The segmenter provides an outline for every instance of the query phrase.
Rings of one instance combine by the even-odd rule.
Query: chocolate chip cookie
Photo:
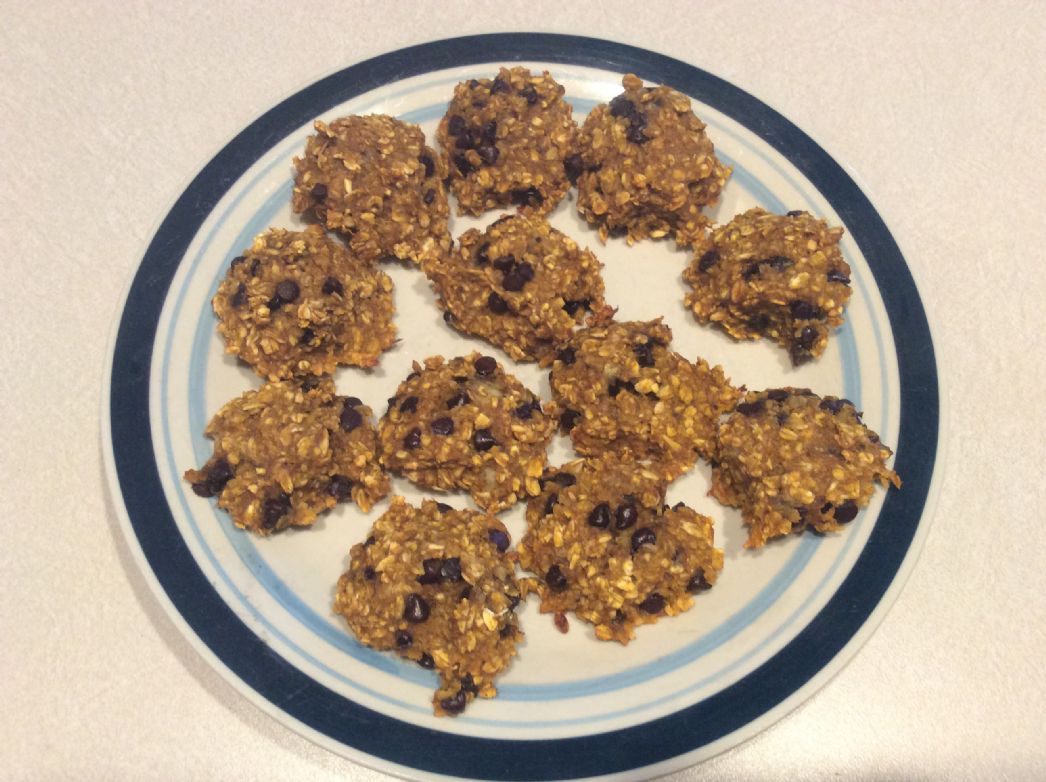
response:
[[[876,483],[901,487],[900,477],[885,465],[892,453],[863,423],[851,401],[830,396],[822,398],[806,389],[782,388],[749,393],[720,427],[711,494],[725,505],[740,508],[750,533],[745,547],[760,548],[769,539],[808,528],[821,532],[836,531],[855,518],[860,508],[867,506]]]
[[[387,468],[427,488],[445,490],[465,489],[486,512],[498,512],[539,491],[538,479],[546,463],[546,450],[556,424],[543,410],[539,398],[504,370],[494,358],[475,353],[446,361],[442,356],[428,358],[399,386],[378,426],[382,462]]]
[[[472,228],[460,238],[458,247],[446,256],[426,262],[423,267],[439,297],[438,301],[448,323],[458,331],[479,337],[504,350],[516,361],[539,360],[550,356],[588,316],[592,322],[603,322],[613,314],[604,301],[604,287],[597,258],[539,216],[504,216],[482,232]]]
[[[388,479],[379,465],[371,410],[356,398],[336,396],[333,381],[329,377],[292,381],[270,382],[227,403],[209,423],[204,433],[214,441],[214,453],[201,470],[189,469],[184,476],[199,497],[217,497],[218,506],[227,511],[237,526],[264,537],[290,526],[311,526],[319,513],[351,499],[365,512],[388,491]]]
[[[709,221],[700,210],[715,203],[731,171],[715,157],[713,145],[705,132],[705,124],[693,113],[690,98],[666,86],[647,88],[637,76],[629,74],[623,78],[624,92],[609,102],[595,107],[584,122],[580,135],[580,158],[573,167],[578,189],[577,211],[591,224],[598,226],[602,239],[609,234],[626,234],[630,243],[641,239],[673,236],[679,245],[690,245],[702,236]]]
[[[352,547],[349,570],[339,579],[333,610],[343,616],[357,639],[368,647],[393,652],[439,674],[440,684],[432,700],[437,716],[459,715],[475,697],[495,697],[494,678],[508,666],[522,637],[514,612],[520,600],[520,589],[515,577],[516,553],[508,550],[510,538],[503,524],[492,516],[425,500],[420,509],[409,505],[402,497],[394,497],[389,510],[376,521],[366,541]]]
[[[843,311],[850,297],[850,269],[838,248],[843,228],[830,228],[826,222],[799,210],[780,217],[756,207],[740,215],[695,243],[695,258],[684,273],[684,280],[694,289],[686,295],[686,303],[700,323],[715,323],[736,339],[768,338],[787,349],[795,366],[822,355],[831,332],[843,323]]]
[[[383,115],[341,117],[328,124],[316,120],[315,134],[309,137],[303,157],[295,159],[296,176],[291,205],[296,213],[312,215],[329,229],[341,232],[356,255],[369,262],[389,258],[419,262],[422,258],[447,251],[451,243],[447,224],[449,211],[443,182],[446,172],[442,159],[427,145],[420,127]]]

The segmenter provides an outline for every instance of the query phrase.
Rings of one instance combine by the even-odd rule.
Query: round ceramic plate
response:
[[[282,722],[324,746],[376,768],[417,778],[555,779],[621,774],[652,775],[683,767],[749,738],[807,697],[853,654],[899,588],[921,540],[937,462],[939,399],[933,344],[917,289],[895,242],[867,198],[833,159],[787,120],[751,96],[698,68],[640,49],[591,39],[522,33],[457,39],[416,46],[350,67],[286,99],[244,130],[204,167],[162,222],[129,289],[113,342],[105,413],[111,483],[144,573],[187,636],[242,692]],[[853,271],[853,296],[843,325],[820,361],[793,369],[783,350],[764,342],[739,343],[696,323],[684,309],[681,275],[689,256],[665,242],[600,241],[566,198],[550,217],[553,224],[593,250],[605,264],[607,295],[621,320],[663,318],[673,328],[675,350],[721,364],[735,383],[752,389],[793,384],[852,399],[895,454],[904,489],[877,492],[870,506],[841,534],[794,536],[748,552],[740,516],[708,498],[709,468],[701,465],[670,488],[669,502],[680,500],[713,517],[726,562],[720,581],[686,614],[644,627],[628,647],[596,641],[590,627],[575,620],[564,636],[532,601],[520,610],[526,640],[493,700],[475,702],[456,720],[431,715],[434,673],[358,645],[331,609],[333,589],[353,544],[363,539],[386,503],[366,515],[342,505],[310,528],[259,540],[235,528],[213,502],[195,496],[180,475],[210,456],[203,428],[220,406],[261,381],[225,354],[209,302],[230,261],[268,226],[299,227],[290,207],[293,157],[301,152],[314,119],[383,112],[420,125],[430,140],[457,81],[490,75],[509,61],[547,70],[562,84],[578,119],[618,93],[625,72],[690,94],[719,155],[734,171],[713,217],[721,223],[755,204],[776,212],[803,208],[847,229],[841,248]],[[460,337],[443,323],[424,275],[414,268],[392,265],[400,342],[372,372],[345,368],[334,377],[340,394],[358,396],[379,411],[418,358],[479,350],[498,356],[530,387],[548,398],[548,376],[531,365],[515,365],[492,347]],[[502,515],[517,540],[524,530],[521,505]],[[479,220],[452,217],[453,234],[497,218],[496,211]],[[423,494],[405,481],[393,480],[393,491],[416,501]],[[570,458],[569,442],[560,440],[551,451],[552,464]],[[469,505],[466,495],[452,495],[451,503]]]

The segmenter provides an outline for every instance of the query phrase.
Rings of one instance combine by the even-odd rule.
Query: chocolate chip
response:
[[[766,391],[766,397],[773,401],[781,401],[789,397],[789,391],[785,389],[770,389]]]
[[[743,279],[748,280],[760,274],[761,268],[760,263],[757,261],[747,264],[747,265],[742,272]]]
[[[512,203],[521,206],[539,207],[543,204],[544,198],[537,188],[532,186],[526,188],[514,189],[510,191],[510,196]]]
[[[460,680],[461,690],[468,693],[477,694],[479,689],[476,685],[472,676],[470,673],[466,673]]]
[[[786,213],[786,217],[797,217],[806,214],[806,212],[802,210],[791,210]]]
[[[462,580],[461,562],[459,557],[449,557],[442,560],[440,568],[440,576],[444,582],[457,582]]]
[[[340,474],[336,474],[330,478],[327,489],[329,495],[333,497],[338,502],[347,502],[351,497],[351,491],[353,483],[348,477]]]
[[[615,378],[608,385],[608,394],[613,398],[615,397],[623,390],[627,391],[633,394],[637,393],[636,392],[634,381],[628,381]]]
[[[372,534],[364,541],[363,546],[364,548],[368,548],[376,543],[376,539]]]
[[[763,332],[770,326],[770,318],[764,313],[759,313],[749,318],[746,322],[748,327],[757,332]]]
[[[851,522],[856,516],[858,512],[858,506],[854,500],[847,500],[836,506],[834,514],[835,521],[841,524],[845,524]]]
[[[420,623],[426,621],[430,615],[430,609],[428,603],[421,595],[412,592],[406,596],[404,605],[403,618],[409,622],[414,623]]]
[[[344,397],[343,400],[344,405],[351,407],[361,406],[362,402],[359,398],[350,396],[351,397]]]
[[[511,92],[511,86],[503,79],[500,77],[495,77],[491,83],[490,92],[494,94],[501,92]]]
[[[328,196],[328,189],[326,185],[322,183],[317,183],[311,188],[310,193],[312,198],[318,201],[322,201]]]
[[[493,436],[489,428],[475,430],[472,436],[472,443],[475,450],[480,452],[484,452],[497,445],[497,442]]]
[[[195,494],[202,497],[213,497],[219,495],[233,475],[233,471],[227,460],[219,459],[207,469],[205,479],[191,485]]]
[[[449,135],[454,136],[458,136],[465,128],[466,124],[464,119],[459,115],[452,115],[448,120],[447,130]]]
[[[251,277],[256,277],[260,270],[261,263],[259,259],[252,259],[251,266],[249,272]]]
[[[416,412],[419,400],[417,396],[412,395],[403,400],[403,401],[399,406],[399,412],[406,413],[412,413]]]
[[[235,308],[241,308],[246,302],[246,288],[244,283],[239,283],[239,284],[236,290],[229,298],[229,305]]]
[[[647,143],[650,139],[645,135],[643,126],[631,123],[625,134],[626,140],[635,145],[641,145]]]
[[[453,510],[453,507],[448,504],[441,502],[436,502],[436,507],[441,513],[445,513]]]
[[[375,569],[371,566],[367,565],[363,570],[363,575],[366,580],[371,581],[375,580],[377,575]]]
[[[801,330],[796,341],[797,346],[804,351],[809,350],[816,342],[818,337],[818,333],[816,329],[808,325]]]
[[[446,403],[447,409],[452,409],[463,406],[471,401],[469,396],[464,390],[460,390],[452,396]]]
[[[711,584],[708,582],[702,569],[697,569],[689,580],[686,586],[686,590],[691,593],[701,592],[710,588]]]
[[[489,242],[485,242],[478,247],[474,255],[474,261],[476,265],[486,265],[490,261],[487,253],[489,248]]]
[[[663,611],[665,604],[665,600],[663,596],[656,592],[652,593],[639,604],[638,608],[645,613],[650,614],[657,614]]]
[[[395,645],[399,648],[404,648],[408,647],[412,644],[413,640],[412,634],[406,630],[398,630],[394,635],[394,639]]]
[[[344,295],[344,289],[342,283],[335,278],[329,276],[323,282],[321,290],[324,295],[331,295],[333,294]]]
[[[499,637],[503,639],[511,637],[515,634],[515,626],[512,624],[505,624],[499,631]]]
[[[638,519],[638,511],[634,503],[630,501],[618,506],[615,512],[615,529],[622,530],[629,528],[635,524]]]
[[[607,502],[601,502],[592,509],[587,518],[588,525],[601,529],[605,529],[609,526],[611,519],[611,510]]]
[[[291,500],[288,494],[282,492],[278,495],[268,499],[263,503],[263,511],[262,524],[263,528],[270,530],[274,528],[278,523],[280,519],[290,512],[291,508]]]
[[[448,417],[442,417],[435,420],[431,423],[431,429],[434,434],[442,436],[446,436],[452,434],[454,430],[454,421]]]
[[[465,154],[461,153],[458,153],[453,156],[453,161],[456,167],[462,176],[466,176],[476,170],[476,167],[470,162]]]
[[[718,263],[720,259],[720,254],[717,249],[712,249],[705,252],[701,257],[698,263],[698,268],[700,272],[706,272]]]
[[[497,137],[497,122],[492,119],[485,123],[480,130],[480,135],[483,140],[489,144],[493,144]]]
[[[572,486],[576,484],[577,480],[575,476],[568,472],[558,472],[551,480],[564,488]]]
[[[582,300],[564,300],[563,309],[573,318],[581,308],[588,309],[590,305],[590,300],[584,299]]]
[[[504,273],[509,271],[516,265],[516,260],[514,256],[510,254],[507,254],[494,259],[491,264],[493,268]]]
[[[431,670],[435,668],[435,662],[430,653],[423,653],[417,662],[420,667]]]
[[[297,300],[300,294],[300,289],[298,283],[288,279],[278,283],[275,290],[276,297],[284,304],[288,304]]]
[[[497,548],[499,552],[505,552],[508,548],[510,544],[510,540],[509,535],[505,531],[498,528],[488,528],[488,540]]]
[[[574,364],[576,360],[576,353],[573,347],[567,347],[558,351],[555,358],[565,365],[569,366]]]
[[[424,585],[440,583],[441,577],[441,568],[442,560],[439,558],[427,558],[422,561],[423,573],[415,578],[417,582]]]
[[[301,381],[301,387],[303,391],[308,392],[314,390],[319,387],[322,378],[315,376],[309,376]]]
[[[418,159],[423,166],[425,171],[425,178],[431,178],[435,172],[435,165],[431,156],[427,154],[421,154]]]
[[[246,261],[246,257],[242,255],[233,258],[230,263],[230,267],[234,269]]]
[[[656,532],[649,528],[639,528],[631,535],[631,550],[633,554],[644,545],[655,545],[657,540]]]
[[[765,400],[759,399],[752,402],[742,402],[736,405],[736,412],[746,416],[752,416],[762,412],[765,408]]]
[[[550,589],[555,592],[560,592],[566,589],[568,585],[567,579],[558,565],[552,565],[548,570],[545,577],[545,582]]]
[[[851,401],[844,399],[838,399],[834,397],[825,397],[819,404],[819,408],[825,410],[829,411],[834,414],[838,414],[847,404],[852,405]]]
[[[311,327],[305,327],[302,332],[299,338],[298,344],[308,346],[315,338],[315,333]]]
[[[488,376],[493,374],[497,368],[497,362],[493,357],[487,356],[481,356],[475,360],[474,367],[476,374],[482,376]]]
[[[577,180],[584,169],[584,164],[581,155],[576,153],[566,157],[563,162],[565,175],[572,184],[576,184]]]
[[[466,584],[464,588],[460,592],[458,598],[459,602],[468,600],[471,597],[472,589],[470,585]]]
[[[519,95],[525,99],[529,105],[533,105],[538,101],[539,97],[535,88],[533,85],[527,85],[519,91]]]
[[[559,417],[559,423],[564,430],[569,431],[573,429],[577,424],[581,417],[581,413],[574,410],[568,409],[563,411]]]
[[[503,287],[508,291],[516,292],[522,290],[526,283],[533,279],[534,273],[533,268],[528,262],[524,261],[517,264],[508,272],[504,275],[502,283]]]
[[[833,269],[827,272],[827,278],[828,282],[833,282],[840,283],[844,285],[850,285],[851,281],[849,276],[841,270]]]
[[[467,129],[460,134],[455,143],[456,148],[465,150],[475,148],[477,139],[475,132],[471,129]]]
[[[499,149],[494,144],[485,144],[478,147],[476,151],[485,165],[493,165],[499,159]]]
[[[429,188],[431,189],[426,190],[423,196],[423,203],[426,205],[431,205],[434,201],[436,194],[436,190]]]
[[[462,690],[452,696],[440,700],[439,704],[442,710],[448,714],[458,714],[464,711],[467,703],[467,697],[464,691]]]
[[[403,439],[403,446],[409,450],[417,449],[421,444],[421,430],[416,427],[409,431],[407,435]]]
[[[795,300],[790,303],[789,308],[793,319],[802,320],[823,319],[826,313],[820,308],[808,302],[801,300]]]
[[[445,310],[442,315],[443,320],[449,325],[452,325],[455,319],[455,318],[452,312],[448,310]]]
[[[610,101],[609,108],[611,116],[619,118],[622,117],[628,117],[632,115],[637,111],[634,103],[624,95],[619,95]]]
[[[355,408],[346,401],[341,412],[339,421],[341,429],[346,432],[351,432],[363,423],[363,417]]]
[[[549,495],[549,496],[544,507],[543,515],[546,516],[550,515],[553,511],[554,507],[558,502],[558,494],[553,493]]]

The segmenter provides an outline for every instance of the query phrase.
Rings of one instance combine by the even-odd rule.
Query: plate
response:
[[[817,144],[768,106],[710,73],[648,51],[595,39],[541,34],[507,34],[444,40],[387,54],[335,73],[285,100],[240,133],[201,170],[161,223],[128,290],[112,344],[104,417],[110,483],[140,567],[167,610],[194,644],[245,695],[283,723],[331,750],[376,768],[414,778],[547,779],[660,774],[692,764],[752,736],[809,696],[851,657],[895,596],[925,533],[938,461],[939,395],[932,337],[915,283],[899,249],[873,206],[844,170]],[[293,156],[301,151],[314,119],[357,113],[388,113],[421,125],[430,140],[456,83],[514,61],[550,71],[563,85],[579,121],[593,106],[618,94],[624,72],[689,93],[719,153],[734,173],[713,216],[720,222],[755,204],[776,212],[803,208],[847,229],[841,248],[853,271],[853,295],[844,324],[820,361],[793,369],[784,351],[765,343],[739,343],[697,324],[683,308],[681,273],[689,257],[665,242],[605,242],[576,215],[572,197],[553,212],[551,222],[593,250],[606,265],[607,296],[622,320],[664,317],[675,332],[674,349],[721,364],[735,383],[754,388],[793,384],[851,399],[894,451],[904,490],[876,493],[871,505],[840,535],[791,537],[754,552],[741,549],[746,535],[738,514],[708,499],[709,469],[702,465],[670,488],[669,502],[682,499],[713,518],[727,562],[718,584],[682,616],[641,628],[629,647],[596,641],[590,627],[574,620],[565,636],[530,602],[520,613],[527,640],[492,701],[476,701],[459,719],[435,718],[430,710],[434,673],[359,646],[331,610],[332,591],[352,544],[363,539],[384,503],[367,516],[342,505],[310,528],[260,540],[237,530],[213,502],[194,496],[180,474],[211,454],[203,427],[221,405],[261,381],[224,354],[209,302],[230,260],[267,227],[301,225],[289,209]],[[414,268],[391,265],[401,341],[372,372],[344,368],[334,376],[340,394],[357,396],[379,410],[416,359],[480,350],[509,360],[486,344],[464,339],[444,325],[424,276]],[[513,372],[548,399],[548,377],[532,365],[515,365]],[[522,506],[502,515],[517,540],[523,530]],[[481,220],[452,217],[453,234],[496,218],[493,212]],[[552,464],[571,457],[567,441],[556,440]],[[397,479],[392,490],[418,500],[422,492]]]

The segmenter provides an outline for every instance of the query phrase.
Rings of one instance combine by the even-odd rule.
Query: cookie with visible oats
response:
[[[513,613],[520,600],[520,587],[515,577],[516,553],[508,550],[510,539],[504,525],[493,516],[425,500],[420,509],[395,496],[389,509],[374,524],[366,541],[352,547],[349,570],[338,581],[333,610],[344,617],[359,642],[381,651],[391,651],[439,674],[440,684],[432,700],[437,716],[459,715],[475,697],[491,698],[497,695],[493,680],[509,665],[523,636]]]
[[[637,76],[629,74],[623,78],[624,92],[608,103],[596,106],[583,123],[580,136],[580,160],[576,162],[579,213],[590,223],[598,227],[602,238],[610,234],[626,233],[629,243],[643,239],[673,236],[679,245],[690,245],[702,236],[709,221],[701,210],[716,203],[731,171],[716,158],[712,142],[705,133],[705,124],[693,113],[690,98],[666,86],[647,88]]]
[[[836,531],[856,517],[859,509],[868,505],[876,483],[901,487],[899,475],[885,465],[893,452],[880,442],[878,435],[865,426],[851,401],[830,396],[822,398],[806,389],[784,388],[749,393],[719,428],[718,451],[710,494],[727,506],[739,508],[750,532],[745,547],[760,548],[770,539],[807,528],[820,532]]]
[[[692,289],[686,296],[686,304],[699,322],[716,324],[737,340],[767,338],[787,349],[795,366],[822,355],[831,332],[843,323],[843,311],[851,295],[850,270],[839,249],[843,228],[830,228],[826,222],[799,210],[780,216],[754,207],[695,243],[695,257],[682,276]]]
[[[713,521],[681,504],[669,509],[663,505],[665,484],[658,471],[626,454],[574,461],[542,476],[542,492],[527,504],[527,531],[518,548],[521,566],[536,574],[542,613],[574,612],[579,618],[594,625],[596,638],[626,644],[635,636],[635,627],[685,612],[693,605],[693,595],[713,586],[723,565],[723,553],[713,546]]]
[[[604,301],[604,287],[599,259],[539,216],[514,215],[501,218],[482,232],[471,228],[460,238],[458,247],[448,255],[422,265],[439,297],[438,301],[448,323],[458,331],[485,339],[518,361],[537,360],[553,355],[557,346],[566,341],[587,316],[596,323],[608,319],[613,312]]]
[[[551,366],[550,379],[555,413],[563,430],[569,433],[577,453],[588,456],[628,451],[642,459],[650,459],[665,480],[672,480],[691,469],[699,456],[709,459],[714,455],[716,426],[720,415],[732,409],[739,395],[718,366],[711,367],[701,358],[691,362],[668,347],[673,333],[660,321],[616,323],[580,329],[558,352]]]
[[[399,386],[379,424],[378,432],[382,462],[389,469],[430,490],[467,490],[479,507],[494,514],[539,491],[538,479],[546,463],[546,451],[556,424],[543,410],[539,398],[503,369],[494,358],[475,353],[447,361],[439,355],[414,364],[414,371]]]
[[[343,233],[354,253],[364,260],[375,261],[390,258],[419,262],[422,258],[448,251],[451,243],[447,222],[449,211],[443,182],[446,172],[442,159],[427,145],[420,127],[383,115],[340,117],[329,124],[316,120],[315,134],[309,137],[303,157],[295,158],[296,175],[291,204],[296,214],[311,214],[329,229]]]
[[[457,85],[449,107],[436,132],[450,176],[450,189],[458,199],[459,214],[479,215],[488,210],[516,205],[524,212],[544,214],[552,210],[570,189],[569,173],[577,160],[577,127],[572,118],[572,107],[563,99],[564,89],[546,71],[537,76],[524,67],[502,68],[494,79],[474,79]]]
[[[309,378],[299,383],[294,381],[270,382],[227,403],[208,424],[204,433],[214,441],[214,453],[201,470],[189,469],[184,476],[199,497],[217,497],[217,505],[228,512],[237,526],[264,537],[290,526],[310,526],[320,513],[350,499],[365,512],[388,492],[389,481],[379,464],[371,410],[355,398],[337,396],[331,378]]]
[[[301,233],[274,228],[258,236],[244,254],[234,259],[212,302],[227,352],[237,356],[268,380],[332,373],[338,365],[376,366],[381,354],[396,342],[393,314],[392,280],[383,272],[355,258],[343,245],[327,237],[319,226],[311,226]]]

